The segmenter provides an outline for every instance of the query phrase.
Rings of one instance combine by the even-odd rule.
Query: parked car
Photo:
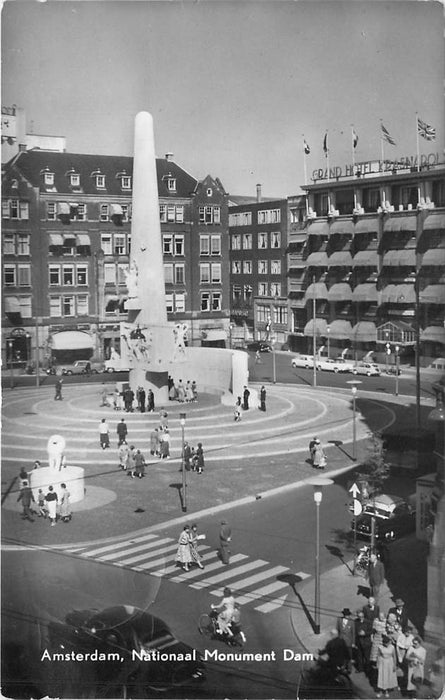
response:
[[[97,659],[86,663],[82,670],[101,690],[109,692],[123,690],[132,698],[132,688],[148,693],[143,697],[150,697],[148,691],[163,692],[180,687],[191,688],[204,679],[204,664],[200,655],[195,649],[177,639],[164,621],[136,607],[128,605],[119,605],[101,610],[75,610],[67,614],[64,623],[50,622],[48,626],[49,652],[70,656],[72,652],[81,654],[94,653],[107,655],[106,660],[98,663]],[[156,657],[156,652],[172,656],[161,662]],[[149,655],[155,656],[150,660]]]
[[[355,368],[355,362],[351,360],[347,360],[341,357],[335,359],[336,363],[341,365],[344,369],[342,370],[345,372],[353,372]]]
[[[291,364],[293,368],[299,368],[303,367],[307,369],[313,368],[314,364],[313,360],[313,356],[305,355],[298,355],[292,358]]]
[[[317,369],[325,371],[331,371],[336,373],[341,372],[346,372],[349,370],[342,363],[336,360],[328,358],[321,358],[316,361]]]
[[[264,353],[265,352],[272,352],[273,348],[272,347],[269,343],[261,341],[254,341],[256,342],[249,343],[247,346],[248,350],[257,351]]]
[[[416,521],[415,508],[412,502],[397,496],[385,494],[381,494],[368,502],[364,507],[363,511],[352,523],[351,528],[354,533],[354,522],[357,536],[367,539],[371,537],[372,520],[374,517],[375,527],[375,539],[393,540],[401,536],[415,531],[416,527]]]
[[[79,360],[69,365],[63,365],[59,366],[57,373],[61,370],[61,374],[65,375],[92,374],[98,374],[103,369],[99,363],[94,363],[88,360]]]
[[[124,372],[122,371],[129,372],[129,367],[124,366],[124,364],[120,358],[116,359],[109,359],[104,362],[103,371],[108,373],[119,372]]]
[[[376,376],[380,376],[381,372],[379,366],[374,363],[360,362],[353,368],[353,374],[357,375]]]

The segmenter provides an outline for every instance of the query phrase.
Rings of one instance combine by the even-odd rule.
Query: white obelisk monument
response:
[[[128,312],[128,322],[121,324],[121,356],[127,360],[130,368],[129,380],[131,389],[135,392],[139,386],[153,391],[156,404],[168,402],[168,373],[175,354],[175,345],[173,327],[168,325],[165,297],[165,286],[155,151],[152,115],[147,112],[141,112],[136,115],[135,122],[131,236],[131,250],[129,268],[127,275],[128,300],[125,307]]]

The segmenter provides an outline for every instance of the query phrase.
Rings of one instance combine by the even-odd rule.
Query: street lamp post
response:
[[[316,543],[315,566],[315,591],[314,614],[314,631],[316,635],[320,634],[320,515],[319,513],[322,500],[322,491],[323,487],[334,483],[331,479],[323,477],[314,477],[306,482],[314,487],[314,500],[316,508]]]
[[[36,387],[38,388],[40,385],[40,359],[39,336],[39,318],[40,317],[36,316],[35,321],[35,327],[36,359]]]
[[[313,310],[312,308],[313,316],[313,387],[316,388],[317,384],[317,357],[316,328],[316,303],[315,280],[315,274],[312,278],[313,292]]]
[[[399,368],[400,360],[399,353],[400,349],[398,345],[396,345],[395,350],[395,370],[396,376],[395,391],[395,395],[398,396],[399,392]]]
[[[328,360],[330,357],[330,326],[328,325],[326,329],[327,333],[327,350]]]
[[[14,342],[12,338],[11,339],[7,339],[7,361],[9,358],[10,374],[10,387],[11,391],[14,387],[13,360],[13,352]]]
[[[182,446],[181,459],[182,483],[183,504],[182,507],[183,512],[187,512],[187,485],[186,480],[185,457],[185,431],[186,413],[181,413],[179,414],[181,429]]]
[[[358,380],[353,380],[346,382],[351,385],[352,401],[353,418],[352,427],[353,432],[352,441],[352,458],[355,462],[357,458],[356,421],[356,407],[357,385],[361,384],[362,382]]]
[[[276,338],[275,334],[272,334],[271,338],[272,352],[272,359],[273,379],[273,383],[276,384],[276,355],[275,350]]]

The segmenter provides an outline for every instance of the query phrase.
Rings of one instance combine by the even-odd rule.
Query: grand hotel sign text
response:
[[[341,166],[333,166],[329,168],[320,168],[312,171],[312,180],[315,181],[319,180],[336,179],[343,177],[363,176],[401,170],[416,169],[418,164],[418,156],[407,156],[394,160],[383,159],[385,160],[364,161],[353,164],[345,165],[343,169]],[[420,156],[420,167],[431,166],[436,166],[439,162],[439,153],[431,153],[429,154]]]

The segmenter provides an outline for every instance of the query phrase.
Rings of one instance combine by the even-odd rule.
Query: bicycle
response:
[[[359,551],[358,555],[356,556],[355,567],[355,571],[357,575],[362,576],[366,578],[369,570],[370,558],[370,547],[364,545]]]
[[[198,627],[200,634],[210,639],[215,639],[220,640],[231,646],[237,646],[242,647],[246,641],[246,638],[239,624],[232,621],[230,625],[232,636],[219,630],[218,621],[217,623],[218,614],[215,610],[208,613],[202,613],[199,618],[198,623]]]

